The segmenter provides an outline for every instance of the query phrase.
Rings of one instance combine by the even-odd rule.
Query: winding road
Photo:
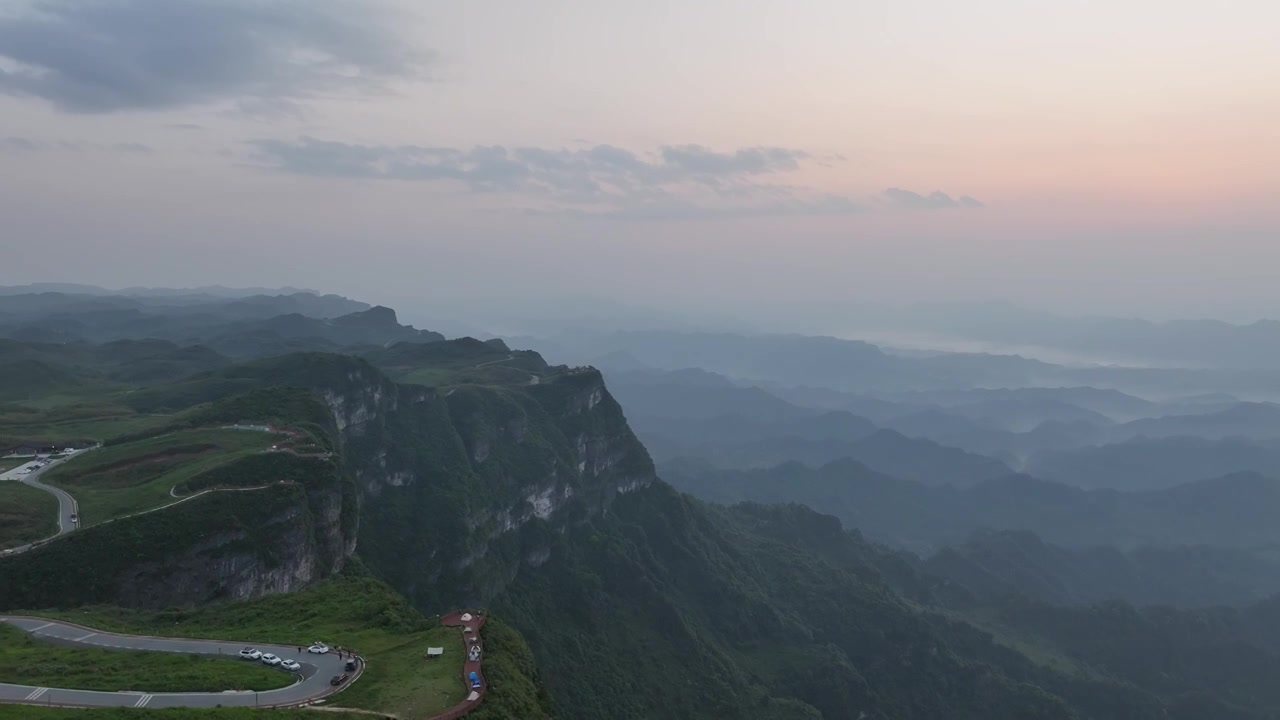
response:
[[[362,658],[346,682],[334,687],[329,679],[345,672],[346,659],[336,653],[312,654],[297,646],[119,634],[103,631],[69,622],[30,616],[0,616],[1,621],[46,641],[66,646],[224,656],[240,663],[239,651],[246,646],[301,663],[297,681],[287,687],[264,691],[186,692],[148,693],[140,690],[104,691],[44,687],[0,682],[0,703],[46,704],[59,706],[152,708],[237,706],[242,707],[281,707],[308,704],[338,692],[357,680],[365,669]],[[459,611],[442,618],[442,625],[461,627],[461,646],[465,655],[463,677],[468,695],[459,703],[431,720],[458,720],[480,705],[487,687],[481,668],[483,645],[478,633],[486,618],[482,613],[469,614]],[[0,552],[0,556],[23,552],[77,529],[78,502],[67,492],[40,482],[39,475],[83,450],[28,473],[21,472],[35,463],[29,463],[0,474],[0,480],[17,481],[53,494],[59,501],[59,529],[52,537]],[[178,501],[140,512],[135,515],[158,511],[212,492],[261,490],[277,483],[245,488],[211,488],[183,497],[176,495],[176,487],[169,492]],[[473,672],[479,680],[473,687],[468,678]]]
[[[31,467],[35,461],[12,469],[0,475],[0,481],[17,481],[52,494],[57,498],[59,504],[58,521],[58,531],[53,535],[35,542],[1,551],[0,556],[21,553],[35,546],[64,534],[71,532],[78,527],[74,518],[78,512],[78,505],[75,499],[66,491],[43,483],[38,480],[39,476],[69,459],[88,450],[79,450],[60,459],[50,461],[46,466],[24,474],[22,470]]]
[[[23,545],[0,551],[0,557],[22,553],[80,528],[75,518],[78,512],[78,504],[74,497],[62,489],[42,483],[38,480],[39,476],[74,456],[93,448],[76,451],[61,459],[51,461],[44,467],[25,474],[21,471],[34,465],[34,461],[0,474],[0,480],[18,481],[30,486],[53,494],[59,501],[59,529],[54,535]],[[239,492],[259,490],[279,484],[287,484],[291,481],[278,481],[258,486],[248,487],[217,487],[205,489],[187,496],[177,495],[177,485],[170,489],[170,496],[177,499],[173,502],[102,521],[99,525],[160,511],[214,492]],[[332,456],[331,452],[301,453],[289,448],[263,452],[285,452],[301,457],[316,457],[324,459]]]
[[[0,702],[102,707],[196,707],[233,706],[265,707],[295,705],[310,702],[337,692],[355,681],[365,666],[361,661],[349,680],[338,687],[330,685],[330,678],[342,673],[346,661],[333,652],[326,654],[299,653],[296,646],[126,635],[104,632],[70,623],[26,616],[0,616],[1,621],[28,632],[37,637],[64,645],[89,647],[227,656],[239,662],[238,652],[247,645],[289,659],[295,659],[301,664],[300,681],[286,687],[267,691],[230,691],[218,693],[147,693],[140,691],[105,692],[0,683]]]

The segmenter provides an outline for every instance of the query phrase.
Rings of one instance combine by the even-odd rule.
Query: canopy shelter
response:
[[[428,659],[439,657],[443,655],[444,651],[444,647],[427,647],[427,655]]]

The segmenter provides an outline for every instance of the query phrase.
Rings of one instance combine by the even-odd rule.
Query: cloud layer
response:
[[[963,208],[978,208],[983,207],[983,203],[967,195],[954,199],[946,193],[938,191],[925,195],[908,190],[897,188],[888,188],[881,193],[882,198],[893,206],[911,209],[940,209]]]
[[[145,144],[134,142],[98,143],[83,141],[71,141],[65,140],[49,141],[16,136],[0,137],[0,153],[27,153],[57,151],[78,152],[112,152],[144,155],[155,152],[153,148]]]
[[[259,160],[271,168],[305,175],[416,181],[452,181],[476,193],[507,193],[521,196],[534,204],[529,211],[642,218],[849,212],[858,208],[848,199],[781,182],[779,176],[795,171],[815,158],[805,151],[778,147],[751,147],[721,153],[699,145],[668,145],[643,155],[612,145],[598,145],[582,149],[488,146],[465,148],[359,145],[303,137],[295,141],[260,140],[253,143]]]
[[[23,11],[0,15],[0,92],[43,98],[63,110],[86,113],[175,107],[236,98],[299,99],[324,91],[345,88],[367,90],[388,80],[418,73],[425,58],[411,50],[394,32],[395,19],[378,3],[343,0],[38,0]]]

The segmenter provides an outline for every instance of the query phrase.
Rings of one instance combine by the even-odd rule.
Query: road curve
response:
[[[47,492],[55,496],[59,502],[58,521],[58,531],[53,535],[28,544],[0,551],[0,556],[22,553],[36,546],[77,529],[77,525],[73,518],[78,512],[78,503],[70,494],[59,488],[44,484],[37,479],[40,475],[73,457],[88,450],[79,450],[60,459],[50,461],[47,466],[25,474],[20,473],[22,469],[29,467],[30,462],[0,475],[0,480],[16,480],[34,488]]]
[[[59,503],[59,525],[58,532],[53,537],[71,532],[78,526],[73,518],[78,513],[78,504],[70,494],[59,488],[42,483],[37,478],[37,473],[32,473],[25,478],[21,482],[35,488],[43,490],[56,496]]]
[[[313,701],[337,692],[356,680],[364,667],[363,661],[358,663],[357,670],[347,682],[337,687],[330,685],[330,678],[343,672],[345,661],[333,652],[322,655],[299,652],[296,646],[126,635],[104,632],[71,623],[26,616],[0,616],[0,621],[22,629],[37,637],[64,645],[224,656],[238,659],[239,650],[248,646],[289,659],[295,659],[302,665],[300,681],[283,688],[265,691],[232,691],[217,693],[147,693],[143,691],[105,692],[0,683],[0,702],[101,707],[178,707],[255,706],[263,707],[297,705]]]

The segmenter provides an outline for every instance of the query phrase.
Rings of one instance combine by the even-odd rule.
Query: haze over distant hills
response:
[[[971,305],[960,303],[945,307],[927,306],[860,314],[845,331],[856,336],[860,331],[885,338],[916,333],[916,341],[938,347],[965,341],[975,341],[993,350],[1037,347],[1074,355],[1085,361],[1162,367],[1257,369],[1271,368],[1280,353],[1280,320],[1262,319],[1243,324],[1210,319],[1178,319],[1162,321],[1114,317],[1074,317],[1028,310],[1006,303]]]
[[[50,293],[101,296],[151,297],[164,298],[206,296],[224,298],[240,298],[258,295],[286,295],[305,294],[320,295],[316,290],[287,287],[271,288],[258,287],[244,288],[236,288],[217,285],[185,288],[145,287],[132,287],[117,289],[109,289],[94,285],[71,283],[56,283],[42,282],[23,285],[0,286],[0,295],[14,295]]]
[[[551,699],[572,718],[688,717],[799,720],[846,717],[850,706],[926,720],[960,710],[963,717],[1081,717],[1062,708],[1087,708],[1093,718],[1217,718],[1241,696],[1254,708],[1280,708],[1263,695],[1280,663],[1280,634],[1267,634],[1277,612],[1280,422],[1275,405],[1246,398],[1264,393],[1271,373],[1070,367],[1013,356],[937,352],[905,353],[835,338],[658,330],[616,333],[586,330],[546,340],[550,363],[520,340],[458,338],[402,324],[393,309],[309,292],[72,292],[56,291],[0,295],[0,444],[7,447],[107,441],[117,459],[88,474],[62,476],[91,519],[111,510],[94,493],[145,505],[172,497],[168,471],[197,487],[290,479],[259,496],[230,492],[181,506],[176,525],[119,520],[0,562],[0,609],[88,603],[218,605],[217,587],[269,597],[280,562],[294,583],[318,587],[347,554],[428,614],[463,603],[483,604],[530,644],[511,683],[491,688],[495,709],[517,692],[520,716],[541,717]],[[245,420],[293,425],[316,447],[300,454],[210,455],[236,464],[198,474],[185,463],[210,463],[209,424]],[[1135,664],[1157,646],[1181,653],[1179,663],[1154,680]],[[228,552],[249,572],[223,575],[205,555]],[[191,568],[203,568],[200,582],[147,584]],[[265,544],[223,528],[279,528]],[[711,666],[714,682],[680,684]],[[279,531],[300,539],[280,556]],[[46,564],[75,571],[51,583]],[[1222,666],[1240,671],[1228,683],[1214,674]],[[258,555],[277,563],[259,573]],[[148,448],[179,442],[171,454]]]
[[[791,335],[751,335],[730,333],[653,331],[621,332],[579,331],[538,338],[522,338],[521,342],[534,343],[559,361],[638,369],[677,369],[697,367],[749,383],[770,386],[795,387],[811,386],[839,392],[880,395],[926,391],[1043,388],[1092,388],[1096,390],[1115,390],[1151,401],[1182,403],[1206,394],[1226,394],[1252,400],[1280,400],[1280,368],[1273,367],[1245,370],[1057,365],[1019,356],[970,353],[893,354],[871,343],[827,337]]]

